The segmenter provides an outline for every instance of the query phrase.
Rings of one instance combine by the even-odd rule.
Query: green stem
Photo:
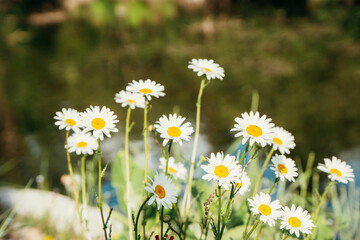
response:
[[[161,240],[164,240],[163,229],[163,218],[164,208],[165,207],[161,206],[160,218],[161,222]]]
[[[272,192],[274,187],[275,187],[276,183],[279,182],[280,178],[275,178],[275,179],[268,193],[270,196]]]
[[[221,223],[221,186],[219,186],[218,189],[218,195],[219,203],[218,208],[219,206],[218,211],[218,239],[216,240],[220,240],[221,238],[221,229],[220,231]]]
[[[169,141],[168,152],[166,156],[166,164],[165,175],[168,176],[168,163],[170,155],[172,143],[173,143],[173,140],[171,140]]]
[[[256,235],[255,240],[258,240],[258,238],[260,234],[262,228],[262,224],[261,222],[258,228],[257,234]]]
[[[138,225],[140,214],[144,207],[147,202],[149,201],[150,197],[147,197],[146,199],[141,206],[138,213],[136,217],[136,220],[134,228],[135,236],[135,240],[138,240]]]
[[[267,157],[263,165],[256,182],[254,190],[253,195],[255,195],[259,187],[260,182],[264,172],[269,162],[271,157],[274,152],[274,149],[272,148],[268,155],[267,156]]]
[[[148,131],[147,127],[147,123],[148,101],[145,95],[144,117],[144,124],[143,131],[144,141],[144,145],[145,163],[144,174],[145,174],[143,183],[146,184],[148,179],[148,153],[147,136],[147,131]]]
[[[287,234],[286,233],[283,239],[284,240],[286,240],[289,235]]]
[[[222,237],[223,233],[224,230],[226,225],[230,210],[231,203],[234,196],[234,185],[233,184],[230,192],[230,194],[229,199],[227,205],[226,211],[223,224],[221,230],[220,237]]]
[[[81,170],[82,188],[82,198],[83,208],[84,216],[87,216],[88,211],[87,206],[87,195],[86,182],[86,178],[85,165],[86,155],[83,155],[81,158]],[[87,219],[85,217],[85,222],[86,230],[88,231]]]
[[[246,155],[247,149],[248,151],[249,144],[247,144],[243,152],[238,164],[241,165],[243,161],[243,160]]]
[[[98,206],[100,210],[101,218],[103,226],[103,228],[105,239],[106,240],[108,239],[107,234],[106,227],[107,229],[106,225],[103,212],[102,203],[102,197],[101,199],[102,194],[102,190],[101,186],[102,180],[102,176],[101,157],[101,150],[100,139],[98,139],[98,200],[99,198]]]
[[[252,233],[256,228],[258,225],[260,221],[261,220],[257,220],[256,222],[250,230],[246,237],[245,236],[245,240],[246,240],[250,237]]]

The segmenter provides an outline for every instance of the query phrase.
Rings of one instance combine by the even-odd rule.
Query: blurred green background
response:
[[[58,181],[62,173],[67,173],[63,145],[65,133],[58,131],[54,125],[53,115],[63,107],[71,107],[81,111],[90,105],[107,105],[120,117],[119,129],[123,127],[125,111],[113,100],[115,93],[123,89],[129,81],[149,78],[164,85],[166,90],[166,97],[153,100],[149,118],[152,123],[162,115],[172,112],[175,105],[180,108],[180,113],[194,122],[197,96],[200,80],[186,65],[193,58],[212,58],[224,68],[226,77],[223,81],[213,80],[204,92],[202,115],[202,133],[206,135],[214,151],[224,151],[234,140],[233,133],[228,132],[233,126],[235,117],[250,109],[252,92],[257,91],[260,97],[259,112],[272,118],[275,124],[283,127],[294,134],[297,146],[291,155],[306,159],[309,151],[315,151],[317,161],[349,150],[359,152],[360,134],[360,1],[356,0],[194,0],[121,0],[52,0],[2,0],[0,4],[0,142],[0,163],[2,167],[0,175],[2,181],[23,184],[30,178],[42,173],[50,173],[52,181]],[[137,122],[133,131],[140,139],[142,111],[135,111],[133,117]]]

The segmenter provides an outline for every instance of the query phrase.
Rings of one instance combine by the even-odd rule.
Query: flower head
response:
[[[283,207],[283,212],[281,224],[280,229],[286,228],[285,229],[290,231],[290,234],[296,233],[294,234],[299,238],[300,235],[299,232],[302,232],[306,234],[311,234],[311,229],[315,226],[310,218],[311,218],[310,214],[305,210],[303,210],[300,206],[296,208],[295,205],[292,205],[290,210],[287,206]]]
[[[349,180],[350,181],[354,181],[354,175],[353,170],[350,165],[346,164],[346,162],[342,161],[339,159],[333,156],[331,160],[327,158],[324,159],[325,163],[326,164],[319,164],[318,169],[329,174],[328,176],[331,181],[336,181],[347,184]]]
[[[133,92],[129,92],[123,90],[115,94],[115,102],[120,103],[121,103],[121,106],[124,107],[128,106],[132,109],[135,109],[135,107],[142,108],[146,107],[145,106],[145,101],[143,95],[138,93]]]
[[[272,118],[266,118],[266,115],[262,115],[261,118],[258,111],[254,114],[251,110],[250,114],[246,113],[242,113],[242,118],[237,117],[235,120],[236,124],[234,126],[230,131],[240,131],[234,135],[237,137],[243,136],[242,143],[243,145],[249,140],[250,146],[256,143],[260,144],[263,147],[270,143],[273,136],[273,129],[274,125],[275,124],[271,123]]]
[[[133,80],[126,88],[127,91],[138,93],[150,100],[152,96],[158,98],[159,96],[163,96],[166,94],[162,91],[164,91],[164,86],[149,79],[145,80],[146,81],[141,80],[137,81]]]
[[[224,74],[224,69],[217,64],[211,59],[210,60],[206,59],[192,59],[189,63],[188,67],[189,69],[193,69],[194,72],[197,72],[197,75],[200,76],[205,74],[207,79],[209,80],[219,78],[217,79],[223,80]]]
[[[96,138],[94,138],[90,133],[78,132],[80,133],[75,133],[71,135],[68,139],[68,142],[69,152],[76,152],[77,155],[83,154],[83,155],[87,154],[91,156],[98,147],[98,144]]]
[[[164,139],[163,144],[164,147],[167,144],[169,140],[173,140],[173,142],[178,142],[181,146],[182,144],[182,140],[188,141],[191,139],[190,136],[194,131],[192,126],[191,128],[191,123],[189,122],[184,123],[185,119],[187,118],[181,116],[177,116],[177,114],[169,114],[169,118],[168,119],[165,115],[161,116],[154,126],[156,130],[156,131],[160,133],[160,137]]]
[[[69,108],[68,109],[64,108],[62,108],[62,111],[56,112],[56,116],[54,116],[54,120],[59,120],[55,122],[55,125],[60,127],[59,128],[60,130],[64,129],[67,131],[72,130],[79,133],[81,125],[80,124],[80,114],[77,110]]]
[[[176,163],[174,157],[170,157],[168,163],[168,174],[180,179],[185,180],[187,174],[187,170],[186,169],[182,163]],[[165,169],[166,167],[166,159],[162,157],[161,159],[160,157],[160,163],[159,168],[161,169]]]
[[[274,134],[272,140],[273,147],[276,151],[277,149],[279,150],[281,154],[288,154],[290,153],[290,149],[292,149],[296,146],[294,137],[291,133],[280,127],[275,127],[273,128]]]
[[[295,181],[295,177],[299,176],[298,175],[297,170],[295,163],[292,159],[285,157],[287,156],[275,154],[275,156],[273,156],[271,160],[273,164],[269,169],[273,170],[277,178],[280,178],[281,181],[285,181],[286,178],[289,181]]]
[[[170,208],[171,209],[172,208],[172,204],[177,202],[177,197],[178,195],[175,188],[175,185],[169,177],[165,176],[165,174],[159,174],[161,175],[156,174],[154,180],[154,181],[149,177],[151,184],[147,183],[145,190],[153,194],[149,200],[148,205],[151,205],[155,200],[158,208],[159,210],[161,205],[165,207],[166,209]]]
[[[235,193],[238,195],[243,196],[248,192],[250,191],[251,183],[251,181],[249,177],[245,171],[241,173],[240,181],[238,183],[234,183],[235,187]]]
[[[237,183],[241,182],[239,178],[242,172],[242,168],[241,165],[238,165],[238,161],[236,161],[235,156],[227,155],[223,156],[225,155],[221,152],[216,153],[218,154],[211,153],[210,158],[207,158],[209,165],[201,165],[201,168],[207,173],[201,178],[208,181],[213,180],[218,181],[218,186],[222,186],[228,190],[232,182]]]
[[[100,111],[100,106],[90,106],[90,108],[87,108],[85,112],[81,113],[81,120],[84,127],[84,132],[92,131],[94,137],[98,139],[103,140],[105,134],[107,137],[111,137],[110,131],[111,132],[118,132],[118,130],[115,126],[115,122],[116,124],[118,122],[117,117],[114,113],[114,112],[104,106],[103,106]]]
[[[268,194],[261,192],[259,193],[261,194],[257,194],[252,198],[254,199],[248,199],[250,207],[252,207],[250,209],[253,213],[254,215],[259,214],[260,214],[260,220],[264,223],[268,223],[270,227],[275,225],[275,220],[281,217],[282,213],[281,209],[282,207],[280,204],[279,200],[271,201],[271,196]]]

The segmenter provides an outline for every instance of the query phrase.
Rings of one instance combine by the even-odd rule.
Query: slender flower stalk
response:
[[[227,222],[227,220],[229,216],[231,203],[233,199],[234,195],[234,184],[231,189],[229,199],[227,205],[226,212],[224,218],[223,224],[221,228],[220,235],[220,240],[221,238]]]
[[[148,177],[148,152],[147,135],[147,130],[148,132],[147,125],[147,120],[148,104],[148,100],[146,96],[144,96],[145,100],[144,115],[144,124],[143,128],[144,144],[145,163],[144,174],[144,179],[143,183],[146,185]]]
[[[256,221],[256,222],[250,230],[248,234],[246,236],[244,240],[250,239],[249,238],[254,230],[255,230],[258,225],[260,221],[260,219]]]
[[[136,217],[135,225],[134,228],[135,240],[136,240],[140,239],[138,237],[138,226],[140,214],[143,209],[148,201],[149,201],[150,197],[147,197],[146,199],[141,206],[138,213]]]
[[[255,186],[253,194],[254,196],[257,192],[260,184],[261,179],[266,168],[270,160],[270,159],[274,152],[274,149],[272,148],[268,155],[267,156],[267,157],[264,163],[260,172],[257,180]]]
[[[85,225],[87,233],[89,231],[87,223],[88,206],[87,205],[87,193],[86,182],[86,178],[85,165],[86,155],[82,155],[81,160],[81,177],[82,189],[81,187],[82,193],[82,201],[84,217]]]
[[[283,239],[284,240],[286,240],[289,235],[287,234],[286,233]]]
[[[218,189],[218,197],[219,201],[218,210],[218,230],[217,228],[218,234],[218,240],[222,239],[221,238],[221,229],[220,231],[221,223],[221,186],[219,186]]]
[[[105,240],[108,240],[106,228],[106,225],[103,212],[102,203],[102,197],[101,199],[102,193],[102,185],[101,187],[102,181],[102,175],[101,158],[101,143],[100,145],[101,140],[99,138],[98,141],[98,206],[100,210],[101,218],[103,226],[104,236],[105,236]]]

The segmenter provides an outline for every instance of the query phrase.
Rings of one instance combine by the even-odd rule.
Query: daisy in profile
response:
[[[207,80],[216,79],[216,78],[222,80],[223,80],[224,74],[224,69],[217,64],[211,59],[210,60],[206,59],[192,59],[189,63],[188,68],[194,70],[192,71],[197,72],[197,75],[200,76],[205,74]]]
[[[331,181],[336,181],[347,184],[349,180],[350,181],[354,181],[354,175],[353,170],[350,165],[346,164],[346,162],[342,161],[339,159],[333,156],[331,160],[327,158],[324,159],[325,164],[319,164],[318,169],[329,174],[328,176]]]
[[[256,143],[260,144],[263,147],[271,143],[272,138],[274,133],[273,129],[274,125],[271,121],[271,118],[266,118],[266,115],[262,115],[260,118],[259,111],[255,113],[251,111],[250,114],[246,113],[242,113],[242,118],[237,117],[235,120],[236,124],[234,126],[230,131],[239,131],[235,135],[235,137],[243,137],[242,142],[243,146],[249,139],[249,144],[250,146]]]
[[[80,124],[80,114],[77,110],[69,108],[68,109],[64,108],[63,107],[61,113],[60,111],[56,112],[56,116],[54,116],[54,119],[58,121],[54,122],[57,127],[58,125],[60,130],[64,129],[67,131],[72,130],[79,133],[81,125]]]
[[[77,155],[84,154],[91,155],[97,150],[98,146],[97,140],[90,133],[78,132],[80,133],[75,133],[71,135],[68,139],[68,142],[69,152],[76,152]]]
[[[282,215],[281,207],[279,200],[271,201],[271,197],[270,195],[266,193],[260,192],[260,194],[256,194],[252,199],[248,199],[250,207],[252,207],[250,209],[254,215],[260,214],[260,220],[264,223],[268,223],[270,227],[275,226],[275,220],[281,217]]]
[[[181,163],[176,163],[174,157],[170,157],[168,163],[168,173],[175,177],[173,178],[178,178],[184,180],[186,180],[185,179],[187,175],[187,171],[183,164]],[[161,159],[160,157],[160,163],[159,168],[165,170],[166,166],[166,159],[162,157]]]
[[[115,95],[115,102],[117,103],[121,103],[121,106],[124,107],[128,106],[132,109],[135,109],[135,107],[140,108],[144,108],[145,106],[145,101],[143,95],[139,93],[135,93],[122,90]]]
[[[234,183],[235,187],[235,193],[238,195],[243,196],[248,192],[250,191],[251,183],[251,181],[249,177],[246,172],[243,172],[241,173],[240,182],[236,183]]]
[[[272,143],[274,150],[279,150],[281,154],[288,154],[290,153],[290,149],[294,149],[296,145],[295,143],[295,139],[293,135],[291,133],[280,127],[275,127],[273,128],[274,134],[272,139]]]
[[[295,163],[292,159],[285,157],[287,156],[275,154],[276,155],[272,157],[271,162],[272,160],[272,165],[269,169],[273,170],[277,178],[280,178],[281,181],[285,181],[285,179],[286,179],[291,182],[291,181],[295,181],[295,178],[293,178],[298,176],[297,170]]]
[[[138,93],[147,98],[147,100],[151,100],[151,97],[155,97],[158,98],[159,96],[163,96],[166,94],[162,91],[164,91],[164,86],[149,79],[145,80],[146,81],[141,80],[137,81],[133,80],[131,84],[130,82],[126,88],[126,90],[131,92]]]
[[[239,178],[242,172],[242,168],[241,165],[238,165],[238,161],[236,161],[235,156],[227,155],[223,156],[225,155],[221,152],[216,153],[218,154],[211,153],[210,158],[207,158],[209,165],[202,165],[201,168],[207,173],[201,178],[208,181],[214,180],[218,182],[218,186],[223,186],[227,190],[228,190],[232,182],[237,183],[241,182]]]
[[[292,205],[290,210],[287,206],[283,207],[282,219],[280,229],[286,228],[285,229],[290,231],[290,234],[294,234],[294,232],[298,239],[299,237],[301,232],[305,234],[309,234],[313,233],[310,230],[315,226],[310,218],[311,218],[310,214],[305,210],[303,210],[300,206],[296,208],[295,205]]]
[[[104,106],[100,109],[99,105],[94,107],[92,106],[89,107],[91,108],[87,108],[85,112],[81,113],[81,120],[82,124],[84,127],[84,131],[87,132],[92,131],[94,137],[101,140],[101,142],[104,138],[104,135],[108,137],[112,137],[111,136],[110,132],[118,132],[118,130],[115,126],[115,122],[116,124],[118,122],[117,117],[114,113],[114,112]]]
[[[167,210],[168,208],[172,209],[172,204],[177,202],[177,197],[178,195],[175,188],[175,185],[169,177],[165,176],[165,174],[159,174],[161,175],[156,174],[154,180],[154,181],[149,177],[151,184],[147,183],[145,190],[153,194],[149,200],[148,205],[151,205],[155,200],[159,211],[160,207],[160,206],[164,206]]]
[[[177,114],[169,114],[169,118],[168,119],[165,115],[161,116],[154,126],[157,132],[160,133],[160,137],[164,139],[163,144],[164,147],[168,142],[170,140],[181,145],[182,145],[182,140],[188,141],[191,139],[190,136],[194,131],[192,126],[191,128],[191,123],[189,122],[184,123],[185,119],[187,118],[181,116],[177,116]]]

